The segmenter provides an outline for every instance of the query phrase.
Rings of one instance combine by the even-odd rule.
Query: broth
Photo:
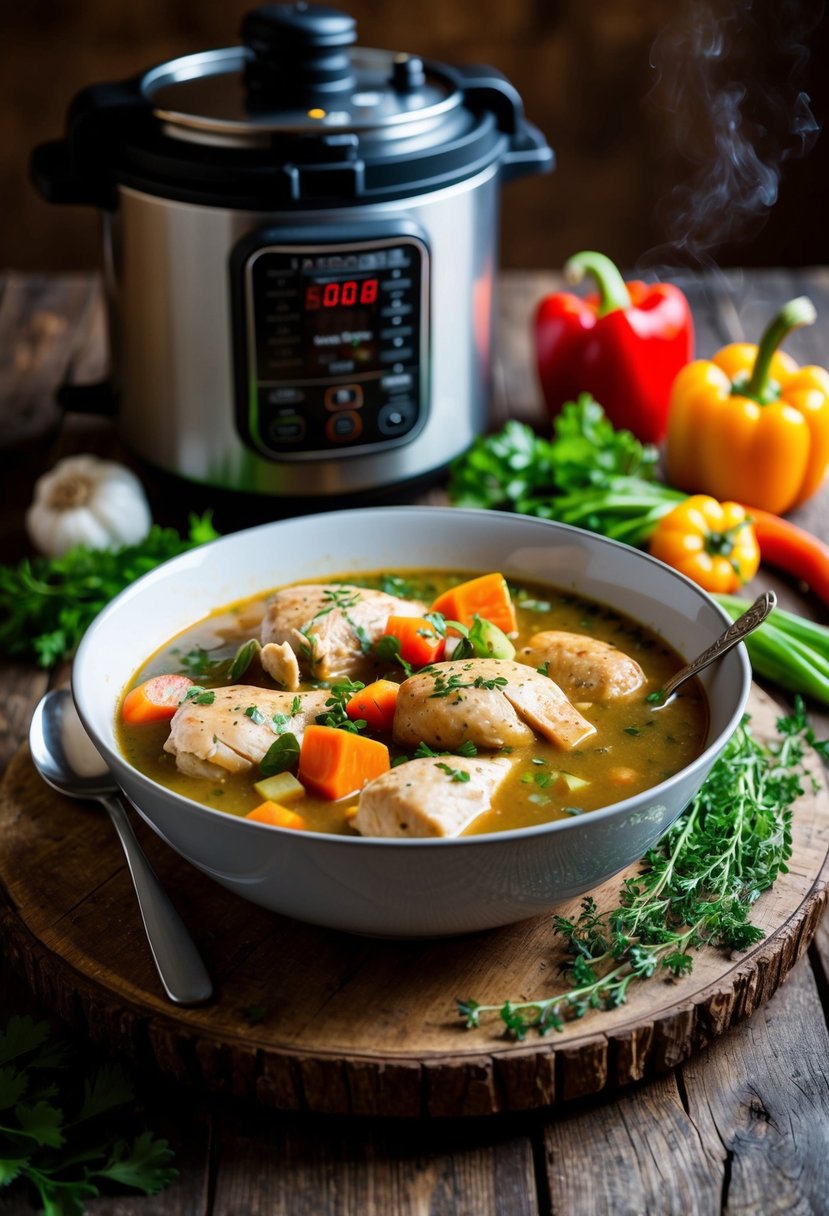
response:
[[[646,695],[659,689],[682,665],[678,655],[656,634],[605,605],[545,585],[510,582],[519,631],[512,638],[517,651],[536,633],[556,629],[608,642],[638,662],[648,681],[640,692],[617,701],[583,703],[573,699],[581,715],[594,725],[597,733],[567,752],[542,738],[495,753],[479,750],[479,757],[509,754],[511,769],[492,800],[492,809],[471,822],[463,834],[476,834],[532,826],[592,811],[650,788],[684,767],[703,750],[707,726],[707,707],[701,685],[690,680],[668,705],[655,712]],[[149,659],[136,674],[133,685],[157,674],[181,671],[206,688],[228,685],[227,668],[241,643],[257,636],[271,590],[253,599],[226,606],[179,634]],[[263,801],[253,784],[262,777],[258,770],[217,779],[188,776],[178,770],[175,758],[163,750],[169,722],[126,725],[118,714],[118,743],[126,759],[150,778],[192,800],[233,815],[244,816]],[[325,580],[328,584],[344,582],[430,603],[439,593],[476,574],[417,571],[392,575],[360,576],[338,575]],[[358,795],[332,802],[308,795],[290,806],[301,813],[310,831],[356,835],[348,820]],[[404,680],[403,670],[379,659],[375,677]],[[243,682],[273,689],[274,683],[258,671],[245,673]],[[384,736],[394,760],[403,751]],[[319,688],[321,683],[304,681],[300,689]]]

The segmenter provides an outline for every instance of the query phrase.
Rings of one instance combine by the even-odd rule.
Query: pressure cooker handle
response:
[[[111,380],[107,378],[99,381],[85,383],[63,382],[56,391],[56,400],[62,411],[110,417],[115,415],[118,400],[115,388]]]
[[[39,145],[33,149],[30,161],[30,176],[37,190],[49,202],[90,205],[110,209],[115,208],[116,200],[112,168],[115,151],[122,139],[125,126],[152,116],[151,107],[140,91],[140,77],[135,77],[125,81],[93,85],[81,91],[72,102],[67,115],[65,138]]]
[[[508,181],[526,174],[550,171],[554,166],[554,154],[541,131],[526,120],[520,95],[514,85],[498,70],[489,66],[469,65],[452,67],[451,72],[470,109],[488,111],[494,114],[500,130],[509,136],[509,145],[501,160],[501,173],[503,180]]]

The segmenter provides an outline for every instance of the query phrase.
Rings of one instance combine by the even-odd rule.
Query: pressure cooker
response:
[[[344,12],[305,3],[260,6],[242,20],[241,44],[173,59],[130,79],[87,87],[70,104],[64,137],[33,150],[32,179],[47,201],[96,206],[103,217],[104,272],[112,364],[111,381],[84,397],[111,410],[125,443],[150,465],[207,486],[297,499],[343,497],[413,482],[441,469],[487,427],[500,186],[508,180],[552,168],[553,154],[542,134],[525,119],[519,93],[495,69],[430,62],[409,54],[357,47],[355,20]]]

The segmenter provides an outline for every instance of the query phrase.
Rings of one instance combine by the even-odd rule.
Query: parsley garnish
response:
[[[449,765],[443,762],[439,762],[436,767],[448,775],[453,782],[463,783],[470,781],[470,773],[464,769],[453,768]]]
[[[364,730],[367,724],[366,720],[360,719],[350,720],[347,711],[347,704],[354,695],[365,687],[364,683],[346,678],[333,684],[330,688],[329,695],[325,702],[326,710],[314,718],[317,724],[328,726],[354,733]]]
[[[403,670],[407,677],[412,675],[413,671],[412,665],[402,657],[400,640],[395,636],[387,634],[379,637],[373,645],[373,652],[384,661],[397,663]]]
[[[264,715],[260,709],[255,705],[250,705],[244,709],[244,715],[250,718],[255,725],[263,725],[266,720]]]
[[[748,921],[750,905],[785,872],[790,855],[792,806],[811,777],[804,763],[809,746],[824,758],[829,754],[829,743],[817,741],[805,715],[802,699],[796,697],[794,713],[777,721],[779,738],[766,747],[754,738],[747,720],[735,732],[690,806],[642,861],[642,872],[624,881],[617,906],[602,913],[591,896],[586,897],[575,920],[553,917],[553,929],[566,940],[571,988],[540,1000],[481,1005],[474,1000],[458,1001],[458,1010],[469,1028],[478,1026],[483,1014],[498,1014],[512,1037],[522,1040],[530,1028],[543,1034],[590,1010],[611,1009],[626,1003],[629,985],[660,972],[680,976],[693,969],[693,951],[706,947],[744,951],[764,937],[762,930]],[[581,814],[579,807],[563,807],[567,814]]]
[[[59,558],[36,557],[22,560],[15,566],[0,566],[0,650],[8,655],[34,659],[41,667],[48,667],[71,656],[92,620],[115,596],[141,576],[161,563],[217,536],[208,513],[201,517],[190,516],[188,536],[183,537],[173,529],[154,526],[143,542],[113,550],[94,550],[78,545]]]
[[[209,705],[214,703],[215,699],[215,690],[211,689],[207,689],[198,685],[193,685],[187,691],[182,701],[191,701],[195,704],[200,705]]]
[[[82,1216],[87,1200],[100,1195],[100,1183],[114,1182],[152,1195],[166,1187],[178,1173],[171,1166],[173,1154],[166,1140],[155,1138],[150,1131],[134,1132],[134,1092],[131,1083],[118,1065],[103,1064],[87,1075],[74,1066],[69,1044],[49,1037],[49,1026],[26,1016],[14,1016],[0,1035],[0,1111],[0,1181],[4,1186],[24,1178],[38,1194],[43,1211],[55,1216]]]

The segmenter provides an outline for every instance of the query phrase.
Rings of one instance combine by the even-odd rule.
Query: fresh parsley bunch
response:
[[[125,1135],[124,1116],[133,1121],[133,1088],[118,1066],[106,1064],[86,1076],[71,1065],[68,1045],[50,1037],[48,1024],[25,1016],[14,1016],[0,1035],[0,1185],[5,1186],[24,1179],[36,1190],[44,1216],[83,1216],[86,1200],[100,1195],[100,1184],[115,1183],[154,1195],[168,1185],[177,1174],[170,1164],[174,1155],[166,1140],[156,1138],[147,1130]]]
[[[539,437],[529,425],[511,419],[497,434],[477,438],[469,450],[452,463],[448,488],[450,500],[457,506],[509,510],[579,526],[636,545],[646,540],[660,518],[686,496],[656,480],[658,450],[652,445],[643,445],[631,432],[613,427],[600,404],[588,394],[581,394],[576,402],[567,403],[554,421],[552,438]]]
[[[191,517],[187,536],[183,537],[174,529],[154,525],[143,542],[110,550],[96,550],[77,545],[60,558],[33,557],[24,559],[15,566],[0,566],[0,650],[7,655],[35,661],[44,668],[71,656],[94,617],[119,593],[137,579],[163,562],[189,549],[217,538],[209,514]]]

